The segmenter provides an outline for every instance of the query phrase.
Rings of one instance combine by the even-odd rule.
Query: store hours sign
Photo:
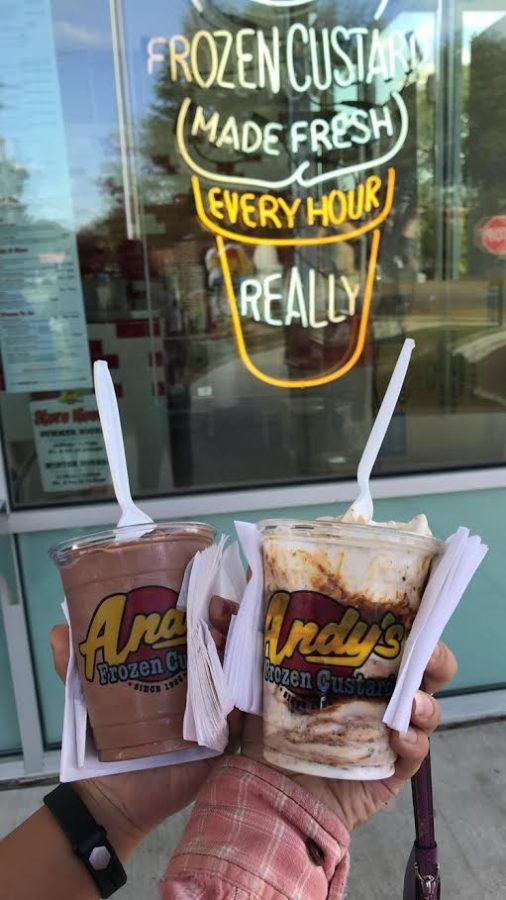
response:
[[[30,413],[42,485],[45,493],[56,493],[107,487],[111,484],[111,480],[96,402],[94,395],[77,392],[69,392],[52,399],[34,400],[30,403]]]
[[[403,30],[388,13],[388,2],[361,4],[361,22],[339,21],[339,6],[312,0],[251,0],[232,13],[227,5],[193,0],[194,13],[187,33],[152,37],[147,46],[147,71],[155,79],[162,69],[181,93],[174,124],[179,157],[190,174],[197,218],[216,241],[215,266],[226,292],[239,354],[250,373],[264,382],[283,388],[303,388],[328,383],[348,373],[364,352],[374,293],[378,259],[385,224],[394,207],[397,175],[395,166],[410,131],[410,111],[404,93],[430,65],[432,54],[426,28]],[[295,327],[323,334],[326,329],[346,329],[348,346],[329,370],[307,378],[275,376],[258,365],[247,343],[245,325],[254,321],[278,330]],[[345,254],[361,261],[356,267],[342,264]],[[252,259],[251,272],[240,260]]]

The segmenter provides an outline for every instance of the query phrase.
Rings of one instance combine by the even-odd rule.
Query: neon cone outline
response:
[[[304,379],[282,379],[267,375],[255,366],[247,350],[242,327],[241,319],[223,237],[216,236],[217,247],[222,269],[227,298],[231,312],[231,316],[238,353],[244,366],[255,378],[269,385],[285,389],[294,388],[301,389],[325,385],[334,381],[343,376],[357,364],[364,350],[370,314],[379,249],[381,238],[381,229],[375,229],[372,234],[372,241],[369,258],[368,267],[361,312],[358,336],[354,350],[348,360],[341,366],[334,371],[321,376]]]

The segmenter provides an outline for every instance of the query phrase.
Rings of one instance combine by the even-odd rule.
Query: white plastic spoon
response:
[[[154,524],[152,519],[135,505],[132,499],[129,481],[121,424],[115,390],[106,361],[95,361],[94,366],[94,385],[99,415],[115,494],[122,513],[118,524],[118,528],[137,525]]]
[[[414,340],[406,339],[398,359],[382,402],[360,460],[357,471],[357,479],[359,490],[359,495],[349,509],[347,515],[351,514],[355,517],[370,521],[373,517],[373,503],[370,490],[370,476],[387,431],[401,391],[404,383],[412,352],[415,346]]]

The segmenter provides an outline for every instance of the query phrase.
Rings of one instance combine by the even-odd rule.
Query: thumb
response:
[[[69,658],[69,629],[67,625],[61,624],[53,627],[50,633],[50,640],[53,656],[54,667],[61,680],[65,682]]]

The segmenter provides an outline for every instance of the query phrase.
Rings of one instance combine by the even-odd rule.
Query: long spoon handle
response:
[[[410,360],[415,343],[412,339],[406,339],[399,356],[381,405],[362,454],[357,471],[357,480],[359,488],[359,496],[352,506],[355,512],[361,511],[367,519],[372,517],[372,503],[369,484],[371,474],[389,426],[404,383]]]
[[[128,472],[118,404],[114,387],[106,361],[95,361],[94,366],[94,382],[98,409],[114,490],[118,502],[123,512],[133,504],[130,490]]]

